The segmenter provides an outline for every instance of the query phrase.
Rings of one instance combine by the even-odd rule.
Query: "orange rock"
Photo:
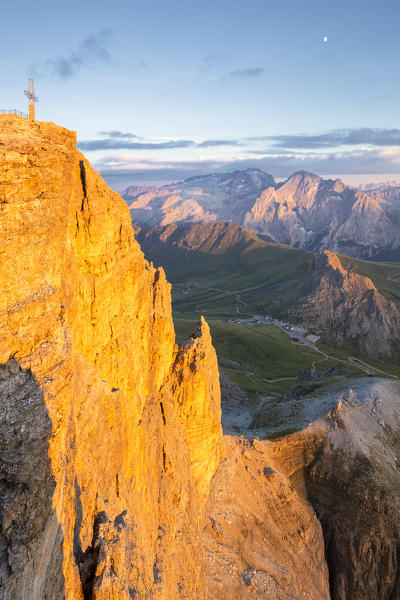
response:
[[[5,560],[13,560],[14,572],[2,581],[7,597],[37,600],[58,598],[55,585],[64,586],[66,599],[202,598],[204,576],[197,550],[202,526],[202,507],[220,457],[221,437],[218,368],[207,325],[202,321],[200,335],[179,350],[176,346],[171,311],[170,288],[163,271],[148,264],[134,238],[128,208],[118,194],[111,191],[76,149],[76,134],[49,123],[35,122],[8,116],[0,119],[0,216],[1,226],[0,363],[10,365],[10,356],[17,360],[16,375],[7,366],[3,378],[6,385],[31,370],[52,428],[47,447],[52,466],[43,481],[54,481],[54,496],[43,500],[43,512],[50,511],[41,531],[29,534],[30,521],[24,538],[14,539],[13,530],[1,532]],[[46,453],[41,446],[39,465],[45,465]],[[30,484],[27,480],[26,504],[31,503]],[[57,580],[56,568],[63,573],[63,583]],[[7,435],[12,436],[12,426],[7,421]],[[18,400],[10,396],[10,406]]]

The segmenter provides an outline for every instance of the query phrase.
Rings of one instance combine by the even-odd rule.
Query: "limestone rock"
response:
[[[213,348],[208,325],[202,317],[198,326],[192,334],[190,340],[182,345],[177,354],[174,365],[174,374],[177,382],[175,396],[178,406],[178,413],[185,430],[190,453],[192,473],[197,486],[201,501],[204,502],[208,497],[211,480],[218,466],[221,456],[221,403],[219,382],[217,357]]]
[[[301,600],[392,600],[400,597],[400,532],[399,528],[400,506],[399,499],[400,483],[399,406],[400,386],[398,381],[382,381],[365,378],[352,383],[353,388],[330,398],[334,405],[325,417],[318,418],[303,430],[271,441],[224,438],[225,455],[212,482],[211,494],[207,505],[206,524],[203,536],[207,600],[248,599]],[[323,415],[322,402],[319,411]]]
[[[205,549],[206,600],[239,600],[271,598],[275,600],[310,599],[326,600],[330,599],[328,575],[321,526],[308,500],[295,489],[290,479],[282,470],[280,463],[285,455],[281,449],[274,455],[272,443],[225,437],[225,458],[222,462],[213,481],[211,494],[207,508],[207,519],[203,537]],[[304,465],[304,455],[307,445],[306,439],[295,452],[289,443],[285,448],[300,471]]]
[[[246,213],[259,194],[266,188],[275,184],[272,176],[258,169],[249,168],[243,171],[215,174],[193,177],[176,184],[166,185],[157,189],[148,189],[142,193],[136,191],[129,188],[125,191],[124,196],[130,206],[133,222],[146,228],[175,224],[190,223],[202,223],[220,221],[232,221],[241,225]]]
[[[0,300],[0,351],[2,396],[0,425],[2,437],[0,500],[0,596],[10,600],[32,600],[138,598],[202,598],[204,575],[197,551],[202,527],[202,509],[210,482],[219,461],[221,436],[218,373],[215,354],[205,322],[201,324],[202,335],[182,349],[176,348],[170,301],[170,288],[163,273],[146,262],[134,237],[128,209],[119,195],[111,191],[75,147],[76,135],[56,125],[0,116],[0,219],[1,223]],[[189,416],[197,420],[199,435]]]
[[[399,383],[391,381],[376,381],[359,387],[344,394],[339,412],[331,418],[319,452],[306,469],[306,480],[307,494],[323,527],[327,560],[330,570],[331,592],[332,600],[359,600],[368,599],[393,600],[400,597],[399,508],[400,474],[398,468],[400,459],[399,432]],[[380,426],[379,419],[385,423],[385,427]]]

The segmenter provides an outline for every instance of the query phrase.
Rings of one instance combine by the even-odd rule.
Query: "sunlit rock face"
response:
[[[218,368],[207,325],[202,321],[194,339],[181,349],[176,346],[170,306],[170,289],[163,272],[148,264],[134,239],[128,208],[118,194],[111,191],[75,147],[75,134],[49,123],[30,122],[9,116],[0,119],[0,218],[1,222],[0,301],[0,352],[2,397],[0,426],[2,435],[1,475],[5,482],[0,488],[2,511],[0,526],[0,596],[8,599],[85,599],[202,597],[204,574],[198,552],[204,503],[219,459],[221,437]],[[26,519],[28,530],[19,534],[13,520]]]
[[[230,437],[224,437],[226,458],[222,462],[213,480],[211,493],[207,507],[207,519],[203,537],[205,550],[206,600],[244,600],[270,598],[276,600],[307,599],[330,600],[327,564],[325,560],[324,541],[321,526],[301,486],[296,490],[294,479],[297,473],[302,474],[308,460],[319,446],[321,439],[319,435],[312,434],[304,438],[285,439],[278,443]],[[283,467],[288,462],[290,466],[288,474]]]

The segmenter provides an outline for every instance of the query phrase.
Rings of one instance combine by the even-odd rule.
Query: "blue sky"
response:
[[[77,130],[82,150],[117,190],[135,183],[161,183],[204,172],[258,166],[281,178],[302,167],[326,175],[341,175],[351,183],[400,177],[400,66],[400,38],[397,32],[400,10],[395,0],[307,1],[229,0],[200,1],[93,1],[58,3],[43,0],[36,3],[21,1],[17,10],[9,3],[2,7],[0,31],[1,108],[25,108],[23,90],[28,76],[34,76],[39,101],[37,117]]]

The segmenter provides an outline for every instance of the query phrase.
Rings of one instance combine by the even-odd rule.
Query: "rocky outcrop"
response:
[[[225,458],[221,463],[213,480],[211,494],[207,507],[207,522],[203,537],[205,548],[206,600],[265,598],[287,600],[295,598],[345,600],[397,600],[400,596],[399,509],[400,477],[398,467],[400,458],[399,433],[399,383],[392,381],[376,381],[366,378],[338,386],[332,385],[330,393],[318,398],[306,398],[298,424],[304,426],[304,416],[309,423],[303,430],[272,441],[225,438]],[[277,407],[275,403],[271,407],[271,420],[278,418]],[[263,417],[268,422],[267,404],[263,409]],[[282,401],[282,417],[287,412]]]
[[[178,405],[178,413],[185,430],[187,442],[190,450],[191,470],[202,503],[208,498],[211,480],[215,473],[221,457],[220,439],[221,425],[221,412],[220,393],[217,358],[212,348],[212,343],[208,325],[202,317],[200,322],[192,334],[190,340],[182,344],[177,353],[173,368],[173,388],[175,393],[174,397]]]
[[[14,358],[10,358],[6,363],[0,366],[0,500],[0,595],[2,599],[39,597],[47,600],[63,597],[64,581],[61,564],[63,537],[52,506],[52,501],[55,485],[48,453],[52,426],[45,404],[41,387],[29,369],[23,370]]]
[[[399,505],[400,480],[398,467],[400,458],[400,448],[398,442],[398,406],[399,388],[398,383],[383,382],[346,392],[340,400],[339,406],[328,417],[329,426],[319,452],[306,470],[306,484],[307,494],[323,527],[327,560],[330,571],[331,600],[358,600],[378,598],[384,600],[396,600],[400,598]]]
[[[310,285],[313,291],[303,304],[290,310],[290,317],[322,336],[328,341],[336,345],[346,344],[375,358],[393,361],[400,355],[400,313],[395,304],[378,292],[373,282],[369,278],[345,269],[342,265],[338,256],[332,252],[326,251],[314,259],[310,273]]]
[[[203,537],[205,549],[206,600],[239,600],[272,598],[276,600],[307,599],[326,600],[330,599],[328,572],[324,550],[324,544],[321,526],[306,496],[296,490],[274,455],[274,443],[228,437],[224,437],[226,458],[222,462],[212,483],[211,495],[207,507],[207,517]],[[297,458],[299,465],[305,466],[301,450]],[[283,452],[279,449],[277,453],[282,457]],[[288,451],[292,449],[289,442]]]
[[[176,347],[171,313],[170,289],[163,272],[148,265],[134,239],[128,208],[118,194],[111,192],[75,147],[75,134],[57,126],[8,116],[0,119],[0,208],[2,256],[0,274],[1,447],[0,596],[6,600],[81,599],[202,597],[204,569],[195,549],[200,542],[203,509],[211,479],[219,461],[221,435],[217,362],[205,322],[184,349]]]

